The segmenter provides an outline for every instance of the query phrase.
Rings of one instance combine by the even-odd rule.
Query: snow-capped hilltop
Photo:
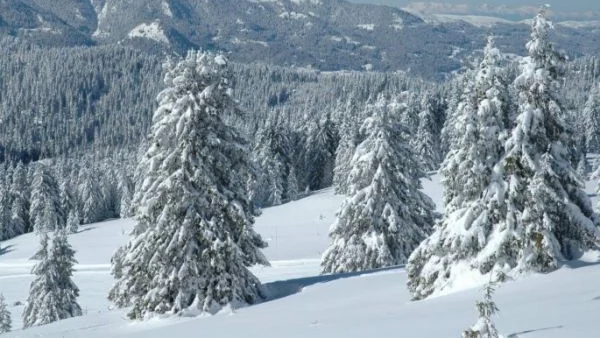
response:
[[[169,40],[161,27],[159,22],[154,22],[149,24],[143,23],[139,25],[129,32],[128,37],[131,38],[143,38],[153,40],[162,43],[169,44]]]
[[[424,15],[393,7],[352,3],[342,0],[230,0],[208,1],[174,0],[68,0],[52,1],[30,0],[5,0],[0,3],[1,18],[0,33],[18,36],[51,46],[105,44],[126,44],[154,52],[173,51],[183,54],[189,48],[230,51],[232,60],[244,62],[264,61],[278,65],[315,68],[322,71],[343,70],[408,71],[430,78],[440,78],[463,67],[461,60],[470,57],[474,51],[482,49],[485,36],[492,31],[498,38],[497,44],[507,53],[524,54],[523,46],[528,37],[528,27],[522,23],[482,16]],[[557,42],[572,54],[577,55],[600,52],[600,46],[580,43],[593,37],[592,23],[566,22],[558,25]],[[160,21],[161,34],[157,35],[158,31],[152,22]],[[331,36],[344,38],[348,43],[331,40]],[[38,14],[44,18],[44,25],[35,20]]]

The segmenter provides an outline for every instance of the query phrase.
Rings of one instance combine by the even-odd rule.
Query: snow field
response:
[[[195,337],[200,334],[206,337],[310,337],[314,338],[402,336],[407,337],[456,337],[476,321],[474,302],[482,296],[479,287],[418,302],[411,302],[406,286],[406,274],[401,267],[361,273],[319,276],[320,255],[328,245],[327,232],[342,198],[327,189],[302,200],[263,210],[263,214],[257,218],[256,229],[271,246],[264,252],[271,261],[271,267],[255,267],[251,270],[258,276],[271,300],[263,303],[233,311],[226,309],[216,315],[191,318],[180,317],[133,322],[126,318],[126,311],[113,309],[105,297],[113,281],[110,271],[110,258],[115,249],[126,240],[133,221],[116,220],[84,226],[79,233],[69,236],[79,262],[74,278],[81,291],[79,302],[85,312],[83,316],[25,330],[20,330],[22,306],[14,302],[25,302],[32,277],[28,274],[33,262],[28,260],[39,244],[35,235],[28,234],[1,243],[3,252],[0,256],[0,292],[4,293],[13,317],[13,330],[5,337]],[[600,292],[597,286],[600,275],[597,255],[588,254],[579,261],[564,267],[549,275],[538,275],[503,284],[497,291],[494,298],[501,312],[495,319],[497,328],[506,337],[540,338],[599,337],[600,332],[595,325],[600,308]],[[440,199],[439,177],[434,176],[424,189],[437,203]]]

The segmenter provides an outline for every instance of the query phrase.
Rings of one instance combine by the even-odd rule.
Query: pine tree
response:
[[[291,166],[288,174],[287,185],[287,197],[288,201],[293,201],[298,199],[299,195],[299,191],[297,178],[296,171],[294,167],[295,166]]]
[[[56,274],[55,286],[59,291],[59,319],[63,319],[82,315],[82,310],[77,301],[79,294],[79,290],[72,279],[74,263],[76,265],[75,255],[75,251],[68,242],[67,229],[61,229],[56,231],[52,243],[52,249],[50,255]]]
[[[120,173],[118,188],[120,192],[119,214],[119,218],[126,218],[130,217],[130,211],[133,188],[133,185],[130,178],[124,173]]]
[[[457,209],[461,208],[480,197],[481,193],[490,183],[493,168],[503,154],[508,124],[508,93],[507,86],[504,82],[499,65],[500,53],[494,46],[494,39],[490,37],[484,51],[484,58],[472,77],[472,82],[465,83],[463,93],[457,105],[457,111],[453,113],[455,125],[446,127],[454,130],[456,134],[440,171],[444,188],[444,209],[447,215]]]
[[[306,131],[305,151],[303,155],[303,160],[307,176],[308,184],[311,190],[317,190],[330,186],[333,182],[333,174],[335,159],[336,148],[338,147],[339,139],[337,127],[331,118],[331,114],[327,113],[321,119],[314,121],[308,123]]]
[[[41,246],[32,258],[40,260],[32,270],[34,278],[30,286],[29,296],[23,314],[24,327],[26,328],[37,325],[44,325],[59,320],[58,312],[59,300],[58,291],[55,287],[55,271],[51,261],[48,246],[48,237],[44,231],[41,235]]]
[[[0,294],[0,334],[10,332],[11,330],[12,325],[11,314],[7,307],[4,296],[3,294]]]
[[[67,224],[68,216],[70,212],[77,209],[77,204],[73,195],[72,187],[71,187],[69,179],[64,179],[59,187],[60,195],[60,202],[62,214],[60,215],[59,224]]]
[[[286,175],[289,171],[291,166],[290,151],[290,142],[288,132],[283,126],[281,121],[276,114],[271,114],[263,129],[258,133],[256,145],[254,151],[256,166],[259,170],[259,181],[257,195],[260,197],[253,199],[262,206],[270,206],[279,205],[287,198],[288,192],[284,184]]]
[[[348,176],[351,169],[351,162],[355,149],[359,142],[359,134],[358,132],[360,128],[358,112],[356,110],[356,102],[352,101],[349,101],[346,108],[347,112],[344,114],[340,128],[340,138],[338,146],[335,153],[335,157],[333,177],[333,185],[337,194],[346,194],[348,189],[347,184]]]
[[[88,164],[81,169],[78,178],[78,190],[79,212],[81,218],[82,224],[88,224],[100,221],[104,219],[106,215],[105,207],[99,180],[99,175],[96,169]]]
[[[440,156],[441,156],[440,143],[439,137],[435,125],[435,118],[433,114],[433,108],[431,102],[431,93],[427,91],[422,97],[421,106],[421,110],[418,115],[418,124],[417,131],[412,141],[415,151],[421,159],[422,164],[427,171],[437,170],[441,161]]]
[[[14,226],[11,221],[11,211],[10,196],[7,192],[5,187],[0,186],[0,239],[3,240],[8,239],[14,237],[19,234],[17,230]]]
[[[472,327],[464,331],[462,335],[463,338],[501,338],[492,320],[492,316],[498,312],[499,310],[496,304],[493,300],[492,297],[495,291],[496,286],[495,282],[490,281],[483,289],[484,293],[483,300],[476,302],[476,306],[479,316],[477,323]]]
[[[23,313],[24,327],[43,325],[59,320],[81,315],[81,309],[76,301],[79,291],[71,279],[74,262],[74,251],[68,243],[65,229],[56,230],[52,243],[52,247],[49,251],[47,233],[41,233],[41,246],[33,257],[40,260],[33,268],[34,279],[31,284],[28,300]]]
[[[31,231],[29,212],[30,202],[29,185],[27,181],[26,169],[20,161],[14,169],[10,192],[12,196],[11,215],[11,223],[13,228],[17,234],[22,234]]]
[[[548,272],[557,268],[560,261],[576,258],[579,252],[592,248],[598,235],[597,222],[589,200],[577,175],[570,163],[565,145],[570,143],[571,137],[562,120],[563,113],[554,90],[556,83],[558,59],[547,39],[550,26],[543,9],[534,20],[532,28],[532,40],[527,44],[530,57],[523,65],[522,74],[515,80],[519,93],[519,114],[514,128],[504,147],[506,152],[490,172],[488,186],[477,194],[481,197],[467,203],[461,208],[448,214],[430,237],[423,242],[411,256],[407,268],[409,289],[415,299],[420,299],[446,287],[458,276],[467,273],[462,267],[469,266],[473,273],[485,275],[494,270],[513,275],[530,272]]]
[[[199,311],[213,313],[228,304],[236,306],[257,301],[261,297],[260,282],[246,267],[266,260],[259,249],[267,245],[253,229],[252,208],[247,200],[245,186],[249,165],[244,140],[223,119],[236,111],[232,95],[228,63],[224,56],[191,51],[184,60],[175,64],[166,62],[165,89],[158,95],[159,107],[155,112],[150,137],[150,146],[140,164],[146,177],[137,188],[133,199],[136,223],[131,241],[113,257],[113,270],[117,279],[108,297],[118,306],[132,306],[129,317],[139,319],[161,313],[182,314]]]
[[[60,217],[63,213],[60,203],[60,195],[58,186],[50,167],[44,163],[38,162],[33,177],[30,209],[29,213],[31,222],[36,233],[40,233],[46,231],[52,231],[56,225],[64,227],[64,223],[60,223]],[[40,219],[45,212],[47,218],[42,221]],[[54,218],[57,221],[49,221]]]
[[[79,227],[80,217],[78,213],[77,209],[74,209],[70,211],[67,219],[67,223],[66,228],[69,232],[70,233],[76,233],[79,231]]]
[[[379,111],[365,121],[361,129],[364,140],[357,148],[352,161],[352,170],[348,179],[349,195],[340,208],[337,219],[330,229],[331,245],[323,255],[321,264],[323,273],[336,273],[366,270],[405,263],[412,250],[428,235],[434,220],[434,206],[432,201],[418,189],[421,188],[419,179],[425,176],[408,145],[406,130],[397,122],[397,116],[390,116],[385,107],[380,107]]]
[[[592,90],[586,102],[582,113],[585,125],[586,147],[590,152],[600,152],[600,86],[595,86]]]
[[[515,224],[523,239],[521,251],[528,254],[520,258],[519,269],[532,271],[547,272],[557,268],[559,261],[574,259],[579,252],[591,248],[597,234],[597,221],[589,199],[583,190],[583,184],[571,165],[566,147],[572,142],[573,138],[563,120],[564,112],[558,98],[557,90],[560,62],[560,58],[553,48],[548,37],[552,25],[546,18],[546,10],[544,7],[532,22],[532,39],[527,45],[529,52],[529,59],[523,66],[523,73],[514,81],[519,91],[519,114],[513,134],[506,144],[507,154],[503,166],[509,185],[507,189],[508,201],[508,221],[520,219],[522,225]]]

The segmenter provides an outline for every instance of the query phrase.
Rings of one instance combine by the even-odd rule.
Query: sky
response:
[[[512,19],[520,19],[530,17],[534,15],[541,4],[547,3],[551,5],[552,15],[558,19],[591,20],[600,20],[600,2],[596,0],[543,0],[539,1],[529,0],[490,0],[486,1],[464,0],[428,1],[394,0],[348,0],[357,3],[365,3],[387,5],[410,9],[421,12],[428,13],[451,14],[470,14],[496,16]]]

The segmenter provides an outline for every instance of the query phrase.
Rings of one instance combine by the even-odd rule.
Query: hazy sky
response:
[[[400,0],[348,0],[352,2],[363,3],[380,4],[412,9],[429,13],[471,14],[509,16],[522,17],[526,17],[536,13],[540,5],[546,3],[550,4],[555,16],[562,18],[579,18],[600,20],[600,0],[548,0],[544,1],[522,0],[494,0],[482,1],[468,0],[422,1]]]

